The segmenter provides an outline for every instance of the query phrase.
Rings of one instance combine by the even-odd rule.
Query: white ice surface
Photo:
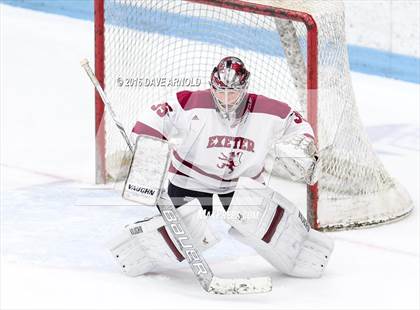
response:
[[[416,205],[413,215],[404,220],[393,224],[365,230],[329,233],[337,243],[325,277],[314,280],[289,278],[279,274],[252,251],[236,242],[226,235],[227,226],[215,216],[211,223],[224,240],[205,255],[218,276],[273,276],[273,293],[251,296],[208,296],[196,282],[187,265],[181,263],[177,268],[136,278],[127,278],[120,273],[103,244],[125,224],[155,213],[154,209],[142,208],[123,200],[113,187],[92,186],[94,167],[93,89],[79,65],[80,58],[93,59],[93,23],[0,5],[1,129],[1,222],[0,309],[162,309],[167,308],[190,309],[219,308],[244,309],[315,308],[319,309],[388,308],[419,308],[419,141],[419,113],[420,91],[419,85],[359,74],[352,74],[360,111],[375,148],[389,171],[408,189]],[[287,195],[303,202],[300,190],[289,186]]]

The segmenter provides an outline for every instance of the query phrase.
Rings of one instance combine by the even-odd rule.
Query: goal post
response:
[[[101,98],[97,90],[95,90],[95,169],[95,180],[97,184],[101,184],[106,183],[107,179],[106,167],[105,148],[106,140],[104,126],[104,118],[105,108]],[[105,40],[104,35],[105,29],[104,0],[94,0],[94,29],[95,35],[94,39],[95,43],[95,47],[94,51],[95,55],[95,74],[102,88],[106,89],[104,84],[105,64],[104,54],[105,50]]]
[[[321,176],[317,184],[307,188],[308,218],[313,228],[334,230],[379,224],[395,220],[407,215],[412,210],[412,202],[405,190],[387,172],[374,152],[361,123],[352,89],[345,38],[344,19],[344,6],[341,1],[297,0],[95,0],[95,70],[98,78],[114,105],[126,128],[131,128],[146,105],[162,102],[170,95],[180,90],[196,90],[208,88],[208,82],[211,71],[221,58],[231,55],[241,58],[251,73],[250,91],[287,103],[306,118],[313,127],[317,144],[320,150],[330,147],[324,158]],[[117,131],[107,119],[100,97],[96,94],[96,136],[97,182],[101,183],[116,177],[123,157],[127,150]],[[281,168],[272,162],[273,173],[281,175]]]

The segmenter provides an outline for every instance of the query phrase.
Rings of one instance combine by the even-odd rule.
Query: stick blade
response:
[[[214,276],[209,286],[209,293],[226,295],[229,294],[245,294],[266,293],[272,291],[272,282],[270,277],[244,278],[231,279],[227,279],[219,278]]]

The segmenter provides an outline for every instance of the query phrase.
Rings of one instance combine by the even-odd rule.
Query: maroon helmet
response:
[[[245,67],[244,63],[237,57],[230,56],[222,59],[219,63],[213,70],[210,81],[211,91],[216,107],[222,116],[222,118],[230,121],[234,121],[241,117],[245,103],[247,91],[249,83],[249,78],[250,74]]]

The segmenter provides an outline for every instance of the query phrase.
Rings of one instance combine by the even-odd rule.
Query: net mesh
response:
[[[207,88],[211,71],[221,58],[229,55],[236,56],[243,60],[251,74],[250,92],[261,94],[287,103],[294,109],[306,116],[307,32],[303,23],[224,8],[177,0],[105,0],[105,89],[125,128],[132,128],[143,108],[151,104],[164,102],[168,96],[179,90],[198,90]],[[395,180],[390,177],[373,151],[360,120],[352,89],[345,41],[343,4],[339,1],[260,1],[251,2],[309,13],[315,19],[318,29],[318,111],[317,120],[319,149],[323,151],[323,170],[318,185],[319,196],[317,216],[319,228],[341,228],[380,223],[401,217],[412,209],[411,199]],[[108,177],[118,176],[122,156],[127,149],[111,119],[105,113],[106,149],[105,157]],[[278,168],[274,163],[274,172],[281,173]]]

